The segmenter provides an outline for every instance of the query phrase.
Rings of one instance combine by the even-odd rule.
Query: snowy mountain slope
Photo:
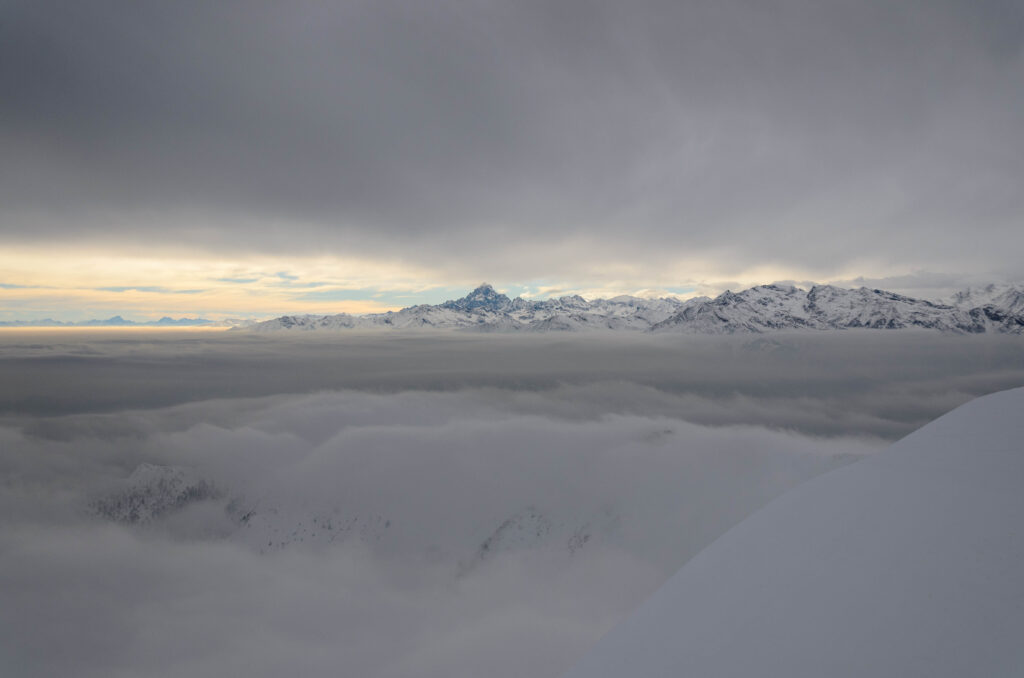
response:
[[[739,293],[727,292],[714,299],[693,305],[652,327],[652,331],[674,331],[721,334],[792,329],[893,329],[924,328],[945,331],[973,333],[1004,329],[1000,326],[972,316],[970,312],[949,306],[911,298],[889,292],[864,288],[850,290],[831,286],[816,286],[807,291],[792,287],[768,285],[755,287]]]
[[[129,524],[144,524],[195,502],[219,498],[222,494],[215,485],[199,477],[192,469],[173,466],[163,466],[144,463],[139,465],[123,483],[122,487],[93,501],[90,507],[94,513],[109,520]]]
[[[809,325],[803,308],[805,299],[803,291],[793,287],[767,285],[754,287],[739,293],[726,292],[714,299],[693,304],[681,310],[671,317],[652,326],[652,331],[661,331],[677,328],[696,333],[760,332],[775,329],[803,328]]]
[[[240,498],[233,498],[226,507],[226,513],[232,521],[234,529],[229,535],[230,540],[247,546],[260,553],[283,550],[292,546],[312,547],[343,543],[349,540],[356,540],[364,544],[375,544],[385,537],[392,521],[384,516],[373,514],[345,514],[336,507],[322,507],[318,510],[303,510],[287,506],[264,506],[259,503],[250,505]]]
[[[998,331],[1018,333],[1024,332],[1024,287],[1017,285],[997,285],[991,284],[980,288],[970,288],[954,295],[951,301],[953,305],[966,310],[974,321],[988,328],[994,328]]]
[[[989,306],[993,306],[1012,314],[1024,314],[1024,287],[1013,285],[1004,285],[990,284],[979,288],[969,288],[956,293],[950,300],[951,304],[960,308],[969,309]]]
[[[920,300],[876,289],[860,288],[851,290],[829,286],[815,286],[806,295],[806,309],[813,321],[829,327],[860,328],[894,328],[917,327],[974,331],[967,319],[946,306],[925,300]]]
[[[142,463],[119,487],[93,500],[88,507],[98,517],[122,524],[146,526],[183,510],[197,502],[216,500],[228,521],[222,536],[236,543],[243,544],[259,553],[268,553],[294,547],[311,548],[342,544],[351,540],[370,546],[378,545],[392,533],[392,519],[384,515],[343,509],[338,505],[323,504],[313,507],[295,498],[281,497],[251,501],[242,496],[229,496],[214,484],[200,477],[194,469]],[[617,529],[619,516],[606,508],[581,517],[557,514],[531,505],[497,522],[471,553],[447,554],[457,559],[456,567],[458,576],[466,574],[500,554],[525,549],[552,548],[572,555]]]
[[[673,298],[649,299],[626,296],[588,301],[577,295],[538,301],[510,298],[484,283],[465,297],[435,305],[420,305],[385,313],[356,316],[345,314],[325,316],[283,316],[244,329],[260,332],[286,330],[349,329],[455,329],[491,332],[613,330],[712,334],[757,333],[780,330],[883,329],[919,328],[961,333],[1024,333],[1024,292],[1012,287],[965,291],[953,306],[867,288],[847,289],[824,285],[805,290],[791,286],[761,285],[736,293],[728,291],[711,300],[705,297],[682,301]]]
[[[480,544],[472,556],[459,560],[458,573],[461,577],[500,554],[524,549],[553,548],[564,552],[571,556],[582,550],[594,541],[598,541],[615,533],[619,527],[620,516],[607,507],[585,518],[553,515],[537,506],[531,505],[513,514],[499,524]]]
[[[1024,388],[981,397],[929,424],[883,452],[803,484],[747,518],[690,561],[629,619],[612,630],[565,678],[704,676],[832,677],[891,676],[1018,676],[1024,674],[1024,494],[1020,491],[1024,473]]]

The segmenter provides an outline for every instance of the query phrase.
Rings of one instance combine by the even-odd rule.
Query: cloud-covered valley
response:
[[[285,342],[217,337],[60,333],[2,339],[4,417],[0,430],[0,592],[0,662],[9,675],[150,676],[278,675],[425,676],[557,676],[697,551],[769,500],[802,481],[874,452],[914,427],[981,392],[1024,383],[1024,359],[1015,343],[994,338],[864,337],[781,338],[773,342],[459,338],[360,339]]]

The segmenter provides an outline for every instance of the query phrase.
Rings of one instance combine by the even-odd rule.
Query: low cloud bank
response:
[[[855,331],[763,337],[473,336],[437,333],[396,336],[367,335],[276,337],[228,334],[109,333],[81,332],[0,334],[0,420],[22,426],[24,416],[36,420],[86,413],[111,413],[104,426],[121,427],[125,411],[167,407],[201,401],[347,389],[375,393],[395,393],[410,390],[441,391],[482,388],[505,392],[508,406],[536,391],[555,394],[543,404],[558,413],[585,416],[604,413],[665,415],[711,425],[748,424],[790,429],[816,435],[873,435],[895,440],[975,396],[1024,384],[1024,354],[1019,337],[942,336],[926,332]],[[585,386],[615,381],[629,387],[589,392]],[[182,418],[201,421],[205,406]]]
[[[876,451],[892,439],[980,393],[1024,383],[1024,361],[1017,342],[987,339],[851,336],[691,341],[476,337],[271,341],[209,336],[68,335],[0,340],[0,594],[0,669],[13,676],[355,675],[360,676],[557,676],[697,551],[770,499],[809,478]]]
[[[586,413],[566,407],[567,394],[486,390],[370,394],[351,391],[207,403],[119,416],[116,430],[105,425],[112,415],[87,415],[37,425],[63,434],[45,437],[10,427],[0,430],[3,474],[0,587],[7,602],[0,613],[3,662],[14,675],[254,675],[467,676],[555,676],[703,545],[771,498],[805,479],[878,449],[879,442],[847,438],[822,439],[750,426],[710,428],[662,415],[601,414],[593,403],[628,396],[629,387],[607,384],[586,387]],[[200,479],[213,491],[190,493]]]

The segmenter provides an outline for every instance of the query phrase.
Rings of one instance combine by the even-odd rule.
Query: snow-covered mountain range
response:
[[[251,331],[373,329],[459,329],[494,332],[610,330],[712,334],[755,333],[780,330],[881,329],[923,328],[956,333],[1024,333],[1024,286],[993,285],[961,291],[946,303],[917,299],[877,289],[847,289],[826,285],[815,286],[808,290],[786,285],[761,285],[736,293],[728,291],[715,298],[699,297],[684,301],[670,297],[655,299],[625,296],[589,301],[577,295],[544,300],[512,299],[484,283],[464,297],[435,305],[419,305],[384,313],[361,315],[351,314],[284,316],[242,328]]]
[[[179,327],[210,326],[219,324],[240,325],[243,321],[234,320],[216,321],[203,318],[174,318],[167,316],[154,321],[137,321],[126,319],[119,315],[104,319],[94,319],[82,321],[61,321],[50,318],[27,320],[0,320],[0,327]]]

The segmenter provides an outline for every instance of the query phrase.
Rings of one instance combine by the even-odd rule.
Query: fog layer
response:
[[[282,342],[213,335],[4,334],[0,366],[5,419],[0,428],[0,665],[5,675],[154,676],[556,676],[688,559],[741,519],[799,482],[877,451],[891,438],[983,391],[1024,383],[1024,358],[1017,342],[913,335],[690,341],[472,337],[350,338]]]

